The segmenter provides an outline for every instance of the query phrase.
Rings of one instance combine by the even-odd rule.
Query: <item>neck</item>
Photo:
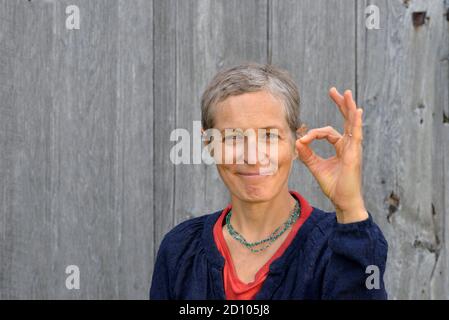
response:
[[[231,223],[234,228],[245,237],[247,241],[251,242],[259,240],[268,236],[278,227],[282,225],[288,218],[295,205],[296,201],[293,196],[289,193],[287,185],[276,196],[268,201],[262,202],[251,202],[243,201],[232,195],[231,197],[232,209]]]

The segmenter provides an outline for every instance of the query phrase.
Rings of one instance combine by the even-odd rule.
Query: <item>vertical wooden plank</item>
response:
[[[118,10],[119,37],[118,42],[118,86],[117,90],[118,110],[117,150],[115,156],[117,160],[116,179],[122,183],[122,190],[117,188],[115,193],[116,207],[116,214],[121,217],[119,234],[117,263],[119,267],[118,272],[115,276],[118,280],[118,299],[147,299],[154,262],[153,253],[154,249],[153,194],[153,89],[153,1],[143,0],[120,0]]]
[[[174,200],[176,196],[174,192],[175,178],[175,169],[169,158],[170,147],[170,134],[176,127],[176,66],[176,20],[177,0],[172,0],[166,1],[155,1],[153,6],[154,26],[154,58],[154,124],[153,128],[154,162],[154,189],[153,193],[154,201],[153,207],[154,213],[154,256],[155,258],[161,241],[166,232],[174,225]]]
[[[296,1],[272,0],[271,45],[272,63],[289,71],[298,85],[301,99],[301,119],[308,125],[309,129],[331,125],[342,133],[343,127],[343,120],[338,109],[328,97],[328,90],[334,85],[341,91],[345,89],[352,89],[355,93],[355,4],[354,0],[336,1]],[[303,164],[298,162],[293,166],[290,181],[290,188],[295,189],[306,197],[314,207],[318,207],[324,210],[334,211],[332,204],[323,194],[318,184]],[[311,145],[322,157],[328,157],[334,154],[333,148],[325,142],[315,142]]]
[[[389,242],[389,259],[387,269],[386,282],[390,297],[398,299],[447,297],[447,290],[433,290],[436,263],[441,255],[443,218],[447,216],[443,178],[434,180],[436,176],[441,176],[442,164],[438,159],[446,158],[448,149],[442,149],[440,143],[448,137],[443,135],[441,98],[437,97],[447,90],[447,81],[436,83],[436,70],[441,67],[439,47],[444,38],[443,1],[365,1],[358,2],[358,12],[362,13],[368,4],[374,4],[380,8],[380,30],[369,30],[365,28],[365,15],[359,15],[358,24],[357,55],[358,66],[357,71],[359,102],[365,108],[365,140],[367,161],[364,176],[368,205],[373,211]],[[427,18],[424,25],[414,27],[412,17],[414,12],[426,12]]]
[[[0,299],[19,298],[46,298],[52,295],[54,288],[46,281],[52,273],[52,265],[47,263],[52,259],[53,222],[54,217],[51,213],[51,177],[54,171],[49,161],[52,149],[51,138],[53,131],[51,120],[53,114],[51,90],[51,56],[53,44],[52,31],[52,4],[1,1],[1,40],[2,62],[6,67],[2,70],[8,78],[2,78],[1,122],[2,126],[0,139],[2,146],[0,171],[2,192],[0,238]]]
[[[13,295],[10,289],[13,285],[9,276],[10,274],[13,250],[13,230],[11,227],[14,185],[13,186],[14,176],[12,168],[14,167],[15,148],[23,142],[17,125],[17,114],[14,109],[15,99],[15,90],[10,79],[14,79],[14,62],[16,54],[16,49],[14,41],[14,34],[17,30],[14,25],[17,13],[17,8],[10,2],[2,0],[0,2],[0,151],[0,187],[0,292],[0,299],[5,299]]]
[[[449,195],[449,16],[443,14],[440,20],[437,20],[438,26],[433,37],[442,41],[436,42],[436,63],[435,72],[436,72],[434,89],[435,99],[434,111],[432,113],[433,122],[432,167],[432,211],[436,232],[436,242],[438,245],[435,258],[436,260],[431,276],[430,284],[431,288],[430,296],[434,299],[449,299],[449,232]],[[442,8],[436,5],[436,10],[448,14],[449,10],[449,1],[444,1]]]
[[[53,150],[50,163],[54,173],[51,178],[52,184],[52,211],[54,215],[54,240],[56,244],[51,261],[56,274],[63,274],[65,267],[70,264],[79,266],[81,279],[80,290],[67,290],[63,282],[53,280],[57,289],[55,296],[68,299],[82,298],[89,299],[109,299],[117,297],[119,293],[118,275],[120,271],[118,259],[120,243],[123,235],[123,218],[119,211],[123,208],[125,182],[123,176],[125,131],[121,126],[125,125],[117,98],[118,74],[118,1],[55,1],[55,35],[53,92],[54,102],[53,125],[55,129],[52,138]],[[81,21],[80,30],[67,30],[65,26],[65,10],[68,5],[77,5],[80,10]]]
[[[101,299],[118,298],[147,298],[153,262],[153,42],[152,2],[140,0],[129,1],[85,1],[79,3],[82,19],[81,29],[75,32],[64,30],[64,20],[59,21],[57,57],[58,75],[62,78],[55,79],[57,97],[60,113],[58,117],[61,139],[71,139],[59,144],[67,146],[60,149],[61,166],[68,166],[63,175],[64,188],[60,188],[60,198],[65,199],[65,213],[70,222],[68,229],[78,226],[76,235],[65,229],[63,243],[67,241],[79,243],[77,250],[67,249],[57,257],[80,262],[80,268],[85,289],[80,291],[77,297]],[[57,12],[64,12],[66,6],[73,2],[58,2]],[[74,297],[72,293],[65,290],[59,296]],[[75,184],[75,197],[71,196],[72,185]]]

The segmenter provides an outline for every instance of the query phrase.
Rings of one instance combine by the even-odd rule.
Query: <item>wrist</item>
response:
[[[364,205],[363,201],[357,201],[356,204],[347,207],[343,209],[336,206],[335,210],[338,224],[339,223],[344,224],[358,222],[365,220],[369,217],[369,215]]]

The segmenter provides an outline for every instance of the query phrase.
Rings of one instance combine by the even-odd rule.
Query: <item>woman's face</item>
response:
[[[216,106],[214,117],[215,128],[221,132],[222,139],[220,144],[221,150],[220,160],[217,166],[220,176],[233,195],[242,200],[251,202],[268,201],[280,192],[283,188],[288,189],[288,178],[293,161],[296,157],[295,141],[287,122],[282,104],[267,91],[258,91],[229,97]],[[256,150],[252,154],[250,150]]]

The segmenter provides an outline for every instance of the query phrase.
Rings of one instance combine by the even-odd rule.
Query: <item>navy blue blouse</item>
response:
[[[312,213],[302,226],[284,253],[270,264],[269,273],[255,299],[258,300],[285,299],[387,299],[383,278],[386,264],[388,245],[382,233],[369,212],[369,218],[363,221],[346,224],[337,223],[335,212],[325,212],[313,206]],[[149,296],[151,300],[172,299],[180,300],[189,299],[205,300],[203,299],[225,300],[223,277],[224,259],[216,246],[213,235],[213,226],[223,210],[186,220],[177,225],[165,235],[159,248],[154,268]]]

